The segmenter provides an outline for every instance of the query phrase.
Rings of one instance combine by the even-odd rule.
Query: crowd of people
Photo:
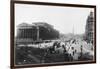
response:
[[[47,49],[49,49],[48,52],[59,54],[65,54],[66,58],[68,58],[68,56],[72,57],[74,61],[75,60],[79,60],[81,56],[82,58],[83,56],[83,55],[88,53],[87,57],[88,55],[93,57],[94,53],[93,48],[93,44],[91,43],[87,43],[86,41],[82,40],[77,40],[73,39],[75,40],[65,41],[57,41],[53,43],[53,45],[49,48]],[[90,59],[90,57],[86,58],[86,59]],[[67,57],[66,55],[67,53]],[[85,58],[85,56],[83,57]]]
[[[94,47],[92,43],[87,43],[86,41],[78,39],[77,40],[75,39],[71,39],[73,40],[65,41],[58,40],[56,41],[50,41],[46,43],[33,44],[21,45],[17,45],[16,50],[16,59],[18,62],[16,63],[20,63],[19,62],[23,64],[26,63],[26,64],[31,63],[44,63],[49,62],[47,63],[52,62],[61,61],[59,62],[66,61],[71,61],[86,60],[92,60],[94,55],[94,50],[93,46]]]

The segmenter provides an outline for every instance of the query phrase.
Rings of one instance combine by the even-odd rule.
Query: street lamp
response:
[[[39,41],[39,27],[40,26],[36,25],[37,31],[37,41]]]

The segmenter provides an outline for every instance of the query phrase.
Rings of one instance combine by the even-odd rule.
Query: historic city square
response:
[[[37,6],[34,6],[34,10],[33,8],[32,10],[33,6],[21,5],[21,6],[16,4],[15,11],[15,40],[14,38],[15,44],[14,43],[15,52],[15,63],[16,65],[33,64],[38,64],[53,63],[68,62],[72,62],[93,61],[94,59],[94,38],[94,13],[93,9],[83,9],[77,8],[79,9],[71,8],[72,9],[68,8],[66,10],[63,8],[53,8],[52,7],[53,11],[50,10],[51,8]],[[41,8],[41,13],[40,14],[40,10]],[[41,7],[39,8],[37,7]],[[63,10],[65,11],[62,11]]]

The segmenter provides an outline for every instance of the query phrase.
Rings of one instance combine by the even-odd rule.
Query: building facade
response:
[[[16,35],[17,42],[26,43],[31,43],[35,41],[46,40],[51,40],[59,38],[59,32],[55,29],[54,29],[52,25],[46,23],[40,22],[36,23],[32,23],[32,24],[23,23],[18,25],[17,28],[17,37]]]
[[[89,16],[88,17],[86,22],[85,33],[85,38],[88,43],[91,43],[89,42],[93,43],[94,35],[93,36],[94,30],[94,17],[93,12],[90,12]]]

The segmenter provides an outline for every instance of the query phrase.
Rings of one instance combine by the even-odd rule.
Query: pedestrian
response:
[[[65,61],[69,61],[69,59],[68,55],[69,55],[67,51],[64,53],[64,55]]]
[[[77,53],[77,50],[75,48],[75,53]]]
[[[80,59],[82,59],[83,51],[83,46],[81,44],[81,48]]]
[[[74,50],[73,53],[73,57],[75,53],[75,52]]]
[[[69,54],[68,59],[69,57],[69,61],[73,61],[73,58],[71,54]]]

